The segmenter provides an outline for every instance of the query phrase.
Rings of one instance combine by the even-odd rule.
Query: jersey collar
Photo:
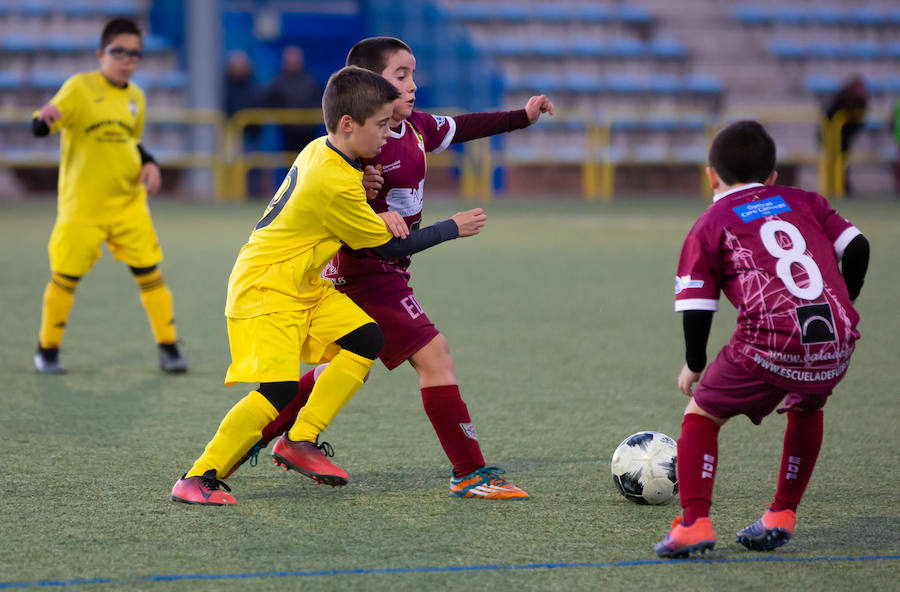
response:
[[[713,201],[716,202],[723,198],[727,196],[747,189],[753,187],[760,187],[764,185],[761,183],[750,183],[742,185],[733,188],[726,192],[714,195]]]
[[[333,146],[327,137],[325,141],[326,146],[341,156],[345,161],[358,170],[362,170],[362,167],[359,161],[350,159],[349,157]]]
[[[407,126],[407,121],[403,120],[399,129],[399,131],[395,131],[391,128],[390,133],[392,138],[397,139],[402,138],[405,134]]]

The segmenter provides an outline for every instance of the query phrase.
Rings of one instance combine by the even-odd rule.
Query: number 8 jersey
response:
[[[819,392],[841,381],[860,333],[855,329],[859,318],[850,301],[848,291],[838,264],[848,243],[861,232],[834,211],[823,196],[794,188],[751,184],[717,196],[713,204],[699,217],[683,244],[675,280],[675,310],[717,310],[720,292],[738,309],[737,328],[725,352],[752,374],[791,392]]]

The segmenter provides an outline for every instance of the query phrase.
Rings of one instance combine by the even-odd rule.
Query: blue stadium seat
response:
[[[771,54],[781,59],[799,60],[807,57],[807,53],[806,49],[802,44],[792,40],[786,39],[775,39],[769,43],[769,50]]]
[[[674,95],[682,92],[683,86],[679,78],[675,76],[666,74],[651,74],[648,79],[648,88],[651,93],[665,95]]]
[[[646,91],[649,87],[648,83],[644,80],[632,75],[624,74],[614,74],[607,77],[605,81],[606,88],[611,92],[618,94],[634,94]]]
[[[797,6],[782,6],[775,8],[772,14],[773,20],[777,23],[792,26],[800,26],[807,25],[810,20],[808,13],[803,9]]]
[[[575,55],[580,57],[597,58],[607,57],[611,55],[610,49],[607,43],[600,39],[594,38],[579,37],[573,40],[570,44],[570,52]]]
[[[900,94],[900,76],[889,76],[880,80],[883,88],[885,92],[893,94]]]
[[[566,74],[563,84],[564,89],[576,93],[600,93],[603,89],[603,82],[601,78],[595,75],[583,74],[571,72]]]
[[[74,1],[66,2],[61,9],[63,14],[68,17],[79,18],[88,17],[99,13],[99,8],[93,3],[86,0],[76,0]]]
[[[839,88],[839,83],[834,77],[826,75],[810,75],[805,77],[804,82],[804,86],[806,90],[817,94],[827,94],[836,92]]]
[[[763,7],[755,5],[740,5],[734,8],[734,16],[742,25],[753,26],[767,25],[772,23],[772,15]]]
[[[596,3],[586,3],[577,6],[574,13],[574,18],[579,21],[596,24],[604,24],[612,21],[612,15],[608,7],[602,4]]]
[[[56,35],[47,38],[44,43],[44,48],[51,52],[60,53],[74,53],[83,50],[83,43],[77,39],[73,37],[65,35]]]
[[[18,5],[17,10],[21,14],[32,17],[45,17],[49,16],[53,13],[54,9],[53,3],[43,0],[29,0]]]
[[[685,91],[692,94],[709,95],[714,95],[721,94],[723,89],[722,81],[710,75],[702,74],[692,74],[685,77],[683,82]]]
[[[143,51],[146,53],[153,53],[163,51],[170,47],[169,41],[164,37],[158,35],[148,34],[144,36],[143,43]]]
[[[559,40],[551,38],[538,38],[533,41],[531,45],[531,51],[536,55],[549,58],[554,57],[561,57],[567,54],[567,47]]]
[[[519,57],[527,55],[531,50],[524,41],[516,38],[494,38],[488,50],[495,55],[507,57]]]
[[[495,7],[494,16],[495,19],[511,23],[518,23],[527,22],[530,17],[529,10],[523,4],[508,2],[499,4]]]
[[[882,51],[885,56],[892,59],[900,59],[900,41],[891,41],[886,43],[882,47]]]
[[[809,44],[807,51],[810,57],[818,59],[840,59],[848,56],[845,49],[837,42],[831,40],[819,39]]]
[[[832,26],[838,26],[846,24],[846,15],[842,10],[836,7],[828,6],[812,7],[811,21],[819,25]]]
[[[648,49],[651,55],[658,58],[667,59],[684,59],[688,57],[688,52],[685,46],[679,40],[668,38],[654,38],[648,44]]]
[[[886,55],[879,44],[871,41],[857,41],[849,44],[846,48],[846,52],[848,56],[860,59],[878,59]]]
[[[865,27],[875,27],[887,24],[887,20],[882,12],[869,7],[862,6],[850,8],[848,12],[849,21],[853,24]]]
[[[188,84],[189,78],[186,72],[182,71],[166,71],[159,74],[156,81],[156,86],[169,90],[178,90],[186,88]]]
[[[631,38],[617,38],[609,41],[608,46],[611,54],[617,57],[624,58],[639,58],[646,57],[648,54],[644,45],[640,40]]]
[[[107,0],[102,6],[102,12],[110,17],[135,17],[141,15],[141,6],[135,2],[127,0]]]
[[[568,22],[572,17],[572,13],[568,6],[552,3],[540,4],[534,9],[533,17],[538,20],[550,23],[561,23]]]
[[[16,71],[0,70],[0,90],[9,90],[21,88],[24,84],[25,78],[22,73]]]
[[[466,2],[451,5],[452,13],[459,18],[466,21],[477,22],[485,22],[490,20],[493,16],[493,11],[482,3],[476,2]]]
[[[624,23],[632,25],[647,25],[653,22],[653,17],[650,11],[642,6],[631,4],[613,4],[614,18]]]
[[[61,86],[69,76],[65,73],[61,72],[46,70],[48,71],[36,71],[32,72],[29,81],[29,85],[34,88],[41,90],[56,90]]]
[[[4,36],[0,41],[0,50],[15,53],[29,53],[37,51],[40,46],[40,41],[38,37],[33,35],[19,33],[15,33]]]

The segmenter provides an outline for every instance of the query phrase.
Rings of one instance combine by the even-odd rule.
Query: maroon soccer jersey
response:
[[[452,118],[427,114],[422,112],[414,111],[398,130],[393,130],[375,158],[362,160],[363,165],[380,165],[384,183],[377,196],[369,202],[375,213],[394,211],[402,215],[410,229],[418,226],[422,216],[424,181],[426,173],[426,152],[438,153],[447,148],[453,139],[456,125]],[[370,250],[354,251],[345,245],[325,271],[325,277],[334,280],[337,286],[352,281],[356,277],[393,271],[408,276],[407,269],[410,263],[409,257],[387,262]]]
[[[718,196],[691,229],[683,245],[675,281],[675,310],[717,310],[721,291],[738,310],[737,328],[726,349],[747,371],[791,392],[808,393],[830,390],[844,375],[859,334],[855,327],[859,318],[850,301],[838,263],[850,241],[861,233],[852,224],[837,214],[822,196],[790,187],[767,187],[755,184]]]

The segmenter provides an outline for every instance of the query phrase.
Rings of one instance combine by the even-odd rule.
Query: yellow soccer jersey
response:
[[[58,220],[64,222],[100,222],[113,219],[129,206],[146,201],[146,189],[138,182],[141,166],[141,159],[137,147],[143,131],[145,97],[142,91],[131,82],[126,88],[119,88],[109,83],[99,71],[75,74],[66,81],[50,102],[60,110],[62,116],[51,128],[51,132],[61,131],[61,153],[58,186]]]
[[[384,222],[368,205],[362,183],[362,171],[322,137],[310,143],[298,156],[281,186],[239,254],[229,280],[225,314],[231,318],[250,318],[264,314],[307,309],[315,305],[332,286],[330,282],[321,278],[320,273],[344,242],[354,249],[371,248],[388,242],[392,237]]]

